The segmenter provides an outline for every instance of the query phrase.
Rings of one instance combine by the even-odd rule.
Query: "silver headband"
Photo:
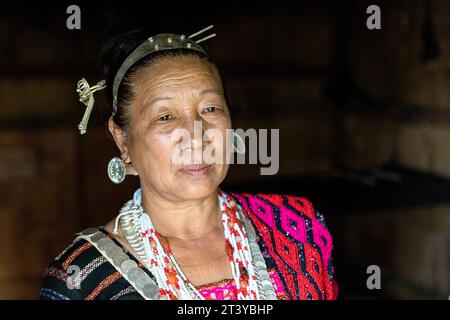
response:
[[[156,35],[150,37],[135,49],[124,61],[116,74],[114,79],[112,92],[113,96],[113,110],[112,115],[117,114],[117,98],[119,86],[128,70],[137,62],[149,54],[157,51],[179,49],[188,49],[207,54],[207,53],[198,43],[209,39],[217,35],[214,33],[197,40],[191,39],[214,27],[211,25],[187,37],[185,35],[169,34],[165,33]],[[93,93],[106,87],[104,79],[91,88],[84,78],[78,82],[77,91],[79,93],[81,102],[87,106],[83,118],[78,127],[81,134],[86,133],[88,120],[94,103]]]

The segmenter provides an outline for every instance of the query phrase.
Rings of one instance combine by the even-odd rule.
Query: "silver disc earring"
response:
[[[109,161],[107,170],[108,176],[111,181],[116,184],[119,184],[123,182],[125,178],[126,174],[126,168],[124,163],[122,159],[118,157],[114,157]]]
[[[245,144],[243,140],[237,133],[233,131],[233,145],[236,152],[242,154],[246,152],[246,149]]]

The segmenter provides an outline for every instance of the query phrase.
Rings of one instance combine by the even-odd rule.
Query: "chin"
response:
[[[216,190],[220,182],[215,179],[187,179],[180,183],[178,188],[179,192],[183,197],[188,198],[201,198],[209,195]]]
[[[191,177],[180,180],[176,188],[177,190],[176,192],[179,196],[179,197],[187,200],[190,199],[200,199],[209,196],[216,191],[222,180],[217,177],[203,177],[202,179],[198,178],[192,179]]]

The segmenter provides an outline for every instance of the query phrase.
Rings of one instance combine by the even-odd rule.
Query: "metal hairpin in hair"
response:
[[[76,90],[79,94],[79,99],[86,107],[85,112],[83,116],[82,121],[79,123],[78,128],[81,134],[85,134],[87,130],[87,125],[95,100],[93,94],[95,92],[106,88],[106,81],[104,80],[99,81],[96,85],[90,87],[86,79],[82,78],[82,79],[78,81]]]
[[[187,37],[190,38],[192,38],[191,39],[196,36],[214,27],[215,26],[211,25],[207,27]],[[209,39],[217,35],[214,33],[210,35],[203,38],[199,40],[193,40],[197,43],[199,43]]]

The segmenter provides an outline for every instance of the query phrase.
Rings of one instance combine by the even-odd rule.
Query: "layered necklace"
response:
[[[148,214],[144,212],[141,203],[141,188],[135,192],[134,198],[128,202],[122,207],[121,212],[117,218],[115,232],[117,232],[119,218],[125,237],[153,275],[160,291],[155,298],[166,299],[205,300],[203,296],[188,279],[176,261],[166,240],[157,233]],[[218,190],[218,197],[221,213],[221,219],[224,231],[226,251],[227,252],[235,286],[237,290],[237,299],[246,300],[277,299],[274,287],[269,277],[264,259],[257,243],[253,227],[243,213],[241,207],[225,192]]]

